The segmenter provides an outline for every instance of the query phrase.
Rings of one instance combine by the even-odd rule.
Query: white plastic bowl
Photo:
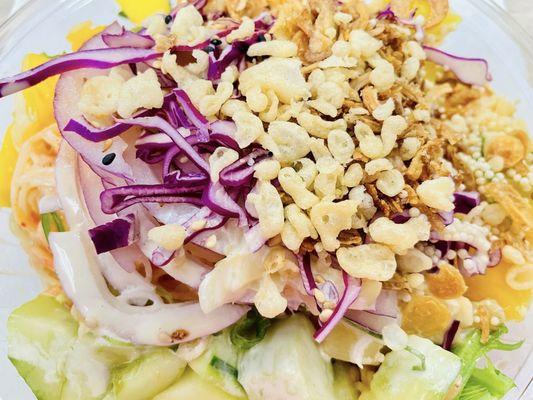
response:
[[[533,42],[526,32],[503,10],[488,0],[450,0],[452,8],[462,16],[463,20],[458,29],[450,35],[443,47],[457,54],[486,58],[489,62],[494,81],[493,86],[497,92],[518,102],[518,115],[525,120],[533,133],[533,93],[532,76],[528,73],[533,70]],[[70,49],[65,36],[74,25],[88,20],[105,25],[118,18],[119,7],[111,0],[33,0],[21,9],[0,28],[0,76],[8,76],[19,72],[22,58],[29,52],[56,54]],[[12,309],[29,300],[40,291],[40,283],[38,278],[28,266],[27,258],[8,230],[8,210],[1,210],[0,215],[0,253],[2,257],[0,264],[0,308],[0,399],[30,400],[35,398],[7,359],[5,321]],[[526,322],[519,325],[511,325],[510,340],[527,339],[520,351],[495,355],[499,367],[516,380],[518,386],[505,398],[511,400],[533,400],[532,374],[533,370],[533,313]],[[0,100],[0,138],[10,122],[10,117],[13,107],[13,98]]]

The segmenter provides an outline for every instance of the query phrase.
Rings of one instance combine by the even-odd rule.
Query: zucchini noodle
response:
[[[52,255],[42,228],[38,205],[39,201],[43,196],[55,194],[55,160],[58,152],[61,139],[56,126],[50,126],[33,136],[22,144],[13,177],[11,188],[12,218],[12,227],[14,232],[19,238],[24,249],[28,254],[30,262],[35,269],[52,283],[57,280],[54,273]]]

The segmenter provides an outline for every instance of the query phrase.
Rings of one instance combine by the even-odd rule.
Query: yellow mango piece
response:
[[[67,35],[67,39],[71,45],[72,50],[76,51],[87,41],[91,38],[104,30],[105,26],[93,26],[92,21],[87,21],[79,24],[73,27]]]
[[[10,207],[10,189],[12,177],[18,156],[18,152],[14,144],[13,131],[13,124],[10,124],[6,133],[0,151],[0,171],[2,171],[2,177],[0,180],[0,207]]]
[[[24,99],[27,117],[31,124],[22,137],[26,139],[54,122],[53,101],[56,83],[59,77],[52,77],[22,92],[22,95]],[[30,53],[23,59],[23,70],[28,70],[36,67],[50,60],[52,58],[44,54],[36,54]]]
[[[450,10],[442,22],[426,30],[426,34],[432,38],[431,44],[438,44],[442,43],[447,35],[455,30],[459,24],[462,20],[460,15]]]
[[[157,13],[161,13],[166,14],[170,13],[171,8],[169,0],[152,0],[148,1],[132,0],[117,0],[117,2],[128,19],[134,23],[139,25],[147,18]]]
[[[474,301],[480,301],[486,299],[495,299],[504,310],[507,318],[511,320],[523,320],[526,315],[527,310],[532,298],[532,290],[527,290],[521,291],[515,290],[508,286],[505,278],[507,273],[512,266],[503,260],[500,264],[492,268],[488,268],[486,274],[473,276],[465,279],[468,289],[465,296]]]

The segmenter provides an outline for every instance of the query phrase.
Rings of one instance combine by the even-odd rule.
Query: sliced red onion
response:
[[[202,170],[207,173],[209,173],[209,166],[205,160],[201,156],[180,133],[177,129],[173,127],[166,121],[160,117],[144,117],[140,118],[117,120],[124,123],[151,129],[156,129],[163,132],[168,135],[181,150],[187,155],[190,160]]]
[[[456,320],[454,320],[451,324],[449,328],[446,332],[444,336],[443,342],[441,346],[444,349],[450,351],[455,337],[458,331],[460,325],[460,321]]]
[[[266,158],[268,156],[268,152],[262,148],[255,149],[246,156],[238,160],[221,171],[219,177],[221,183],[226,186],[235,187],[239,187],[249,185],[254,173],[254,165]]]
[[[305,253],[302,255],[298,254],[297,256],[298,264],[301,276],[303,286],[305,290],[308,295],[314,297],[313,290],[318,287],[315,281],[311,267],[311,253]]]
[[[215,212],[226,217],[239,218],[239,225],[243,226],[247,224],[246,216],[244,211],[226,191],[224,187],[219,182],[215,183],[211,182],[203,194],[202,199],[203,204]]]
[[[125,179],[131,179],[132,172],[130,167],[122,155],[128,146],[121,137],[116,137],[112,142],[111,147],[107,150],[106,154],[102,154],[102,145],[85,139],[76,133],[64,129],[70,120],[83,121],[83,115],[78,106],[80,93],[86,80],[93,77],[105,74],[105,71],[94,69],[82,69],[62,74],[56,86],[54,105],[54,111],[57,124],[63,137],[68,143],[98,175],[108,182],[112,182],[117,177]],[[102,39],[102,34],[120,34],[122,28],[117,22],[106,28],[102,33],[95,36],[85,43],[81,50],[88,50],[101,49],[107,47]],[[109,164],[102,164],[103,156],[114,154],[114,160]]]
[[[469,58],[457,56],[429,46],[423,46],[427,56],[428,60],[448,68],[453,72],[461,82],[473,85],[482,86],[493,80],[489,70],[488,62],[484,59],[478,58]]]
[[[162,185],[131,185],[128,186],[113,188],[105,190],[100,196],[102,211],[108,214],[114,214],[131,206],[138,203],[186,203],[196,205],[202,205],[202,201],[198,194],[202,191],[203,186],[183,188],[169,188]]]
[[[262,232],[260,225],[257,223],[252,226],[245,232],[244,237],[245,241],[250,252],[254,253],[260,250],[265,244],[267,239]]]
[[[120,248],[126,247],[133,243],[135,239],[135,214],[128,214],[127,216],[116,219],[103,225],[98,226],[89,230],[89,235],[95,247],[97,254],[101,254]]]
[[[152,50],[125,47],[123,48],[109,48],[89,50],[84,50],[77,52],[59,56],[33,69],[29,70],[8,78],[0,79],[0,98],[10,95],[35,85],[52,76],[75,70],[87,68],[94,69],[107,69],[124,64],[133,63],[151,60],[161,56],[161,54]]]
[[[502,251],[499,247],[498,249],[491,250],[489,253],[489,258],[488,267],[494,267],[498,265],[501,261],[502,257]]]
[[[397,323],[397,319],[386,316],[375,315],[365,311],[352,310],[348,310],[345,315],[345,318],[354,323],[360,326],[364,329],[374,334],[381,335],[384,327],[393,323]]]
[[[371,314],[393,318],[396,318],[399,314],[397,302],[397,292],[392,290],[382,290],[377,299],[376,298],[375,308],[372,310],[364,310]]]
[[[454,199],[455,209],[454,211],[458,213],[468,214],[471,210],[479,205],[481,201],[480,194],[479,192],[469,192],[463,191],[454,193]]]
[[[122,33],[118,34],[103,34],[102,39],[106,45],[113,48],[122,47],[128,47],[149,49],[155,46],[155,40],[151,36],[138,33],[127,30],[123,28]]]
[[[314,337],[317,342],[320,343],[329,335],[336,325],[340,322],[351,305],[357,298],[361,289],[361,280],[352,277],[343,271],[343,278],[345,289],[343,294],[340,300],[337,304],[330,318],[315,332]]]
[[[157,247],[153,252],[150,258],[152,264],[157,267],[163,267],[166,265],[174,258],[175,253],[176,252],[167,250],[161,247]]]
[[[390,4],[387,8],[379,12],[376,18],[380,20],[386,19],[391,20],[396,20],[396,18],[397,18],[395,14],[392,10]]]

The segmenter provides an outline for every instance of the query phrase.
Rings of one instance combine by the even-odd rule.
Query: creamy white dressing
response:
[[[128,295],[134,293],[137,300],[141,294],[152,300],[155,288],[136,272],[129,273],[119,266],[110,253],[97,255],[87,233],[91,222],[81,197],[81,192],[76,175],[78,159],[76,153],[64,142],[61,147],[56,164],[57,189],[70,230],[69,232],[56,233],[50,234],[50,244],[54,257],[54,266],[64,290],[88,324],[96,326],[96,330],[102,334],[136,343],[150,345],[165,345],[190,340],[210,334],[236,322],[249,308],[238,306],[224,306],[215,313],[204,314],[197,303],[184,303],[167,305],[157,301],[151,306],[141,307],[130,304],[132,297]],[[126,294],[122,297],[114,297],[109,291],[106,280],[120,291]],[[181,330],[187,333],[184,338],[170,337]]]
[[[214,313],[204,314],[197,303],[165,304],[155,306],[139,307],[126,304],[110,293],[98,266],[99,262],[86,230],[55,233],[50,234],[50,244],[54,257],[54,266],[63,288],[87,323],[94,326],[100,334],[139,344],[163,346],[190,340],[210,334],[234,323],[247,311],[247,307],[225,305]]]
[[[78,158],[76,153],[67,143],[63,141],[56,162],[56,180],[57,190],[69,229],[74,230],[88,229],[94,226],[87,210],[81,197],[81,191],[76,174],[78,167]],[[98,256],[100,262],[99,265],[106,279],[116,290],[121,291],[134,287],[140,288],[149,293],[154,293],[154,287],[149,283],[136,271],[130,272],[125,271],[116,261],[111,254],[106,253]]]

